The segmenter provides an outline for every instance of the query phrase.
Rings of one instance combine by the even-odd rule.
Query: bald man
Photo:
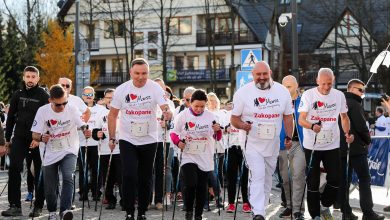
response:
[[[295,220],[304,220],[304,207],[302,200],[305,187],[305,169],[306,167],[305,156],[302,145],[303,137],[302,128],[299,124],[295,123],[295,127],[292,138],[292,145],[290,148],[285,146],[284,141],[286,135],[283,128],[281,131],[280,136],[279,168],[283,181],[283,187],[286,195],[287,207],[278,217],[284,218],[289,217],[293,214]],[[286,87],[289,91],[292,99],[292,104],[294,108],[294,122],[297,122],[299,117],[298,107],[301,99],[298,89],[298,83],[295,77],[291,75],[285,76],[282,81],[282,85]],[[289,167],[290,169],[290,179],[289,176]]]
[[[307,165],[307,200],[309,212],[312,218],[316,220],[321,220],[320,214],[326,220],[333,219],[329,209],[334,203],[336,199],[339,186],[340,172],[339,150],[340,144],[340,134],[338,122],[340,116],[342,128],[347,143],[353,143],[353,135],[349,135],[350,129],[350,121],[347,114],[348,110],[345,97],[342,92],[332,88],[334,80],[334,75],[332,70],[328,68],[321,68],[316,79],[318,86],[303,92],[298,111],[300,112],[299,119],[299,125],[303,127],[303,143]],[[327,173],[326,179],[327,183],[322,194],[319,193],[320,175],[320,165],[321,161]],[[322,211],[321,209],[320,201],[322,205]]]
[[[251,203],[254,220],[265,220],[265,207],[268,206],[272,183],[272,175],[275,171],[277,159],[279,152],[279,135],[284,121],[286,138],[284,141],[287,147],[291,147],[292,143],[291,139],[293,130],[293,110],[291,97],[287,89],[280,84],[272,80],[271,76],[272,72],[269,66],[266,62],[262,61],[256,63],[252,71],[253,81],[240,88],[234,95],[233,102],[234,106],[231,115],[231,124],[236,128],[241,129],[240,136],[241,146],[244,146],[243,150],[244,157],[249,170],[249,203]]]

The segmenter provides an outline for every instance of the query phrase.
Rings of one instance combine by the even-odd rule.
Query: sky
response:
[[[6,20],[7,18],[8,13],[5,8],[5,2],[9,8],[12,12],[14,14],[18,15],[17,17],[21,18],[25,17],[27,1],[29,1],[31,5],[33,1],[38,1],[40,10],[41,10],[42,14],[46,15],[50,17],[55,17],[59,9],[57,5],[58,0],[0,0],[0,10],[3,15],[3,16]]]

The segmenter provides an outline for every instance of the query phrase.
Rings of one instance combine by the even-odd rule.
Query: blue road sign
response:
[[[246,84],[252,81],[253,81],[253,77],[250,71],[237,71],[236,74],[236,88],[237,90]]]
[[[253,68],[255,63],[262,60],[262,50],[260,49],[245,49],[241,50],[241,70],[244,71],[251,71]]]

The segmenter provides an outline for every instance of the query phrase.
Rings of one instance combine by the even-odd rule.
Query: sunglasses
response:
[[[64,88],[70,88],[70,84],[62,84],[60,85]]]
[[[63,103],[53,103],[55,107],[59,107],[64,106],[65,107],[68,103],[68,101],[67,101]]]
[[[190,102],[191,99],[184,99],[188,102]]]
[[[92,97],[95,95],[92,93],[84,93],[81,95],[88,97]]]
[[[352,87],[356,89],[361,93],[365,93],[365,89],[360,88],[356,87]]]

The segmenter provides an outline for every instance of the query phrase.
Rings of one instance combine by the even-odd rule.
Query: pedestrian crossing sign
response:
[[[253,68],[256,62],[261,61],[262,59],[262,50],[260,49],[244,49],[242,50],[241,51],[241,70],[244,71],[251,71]]]

